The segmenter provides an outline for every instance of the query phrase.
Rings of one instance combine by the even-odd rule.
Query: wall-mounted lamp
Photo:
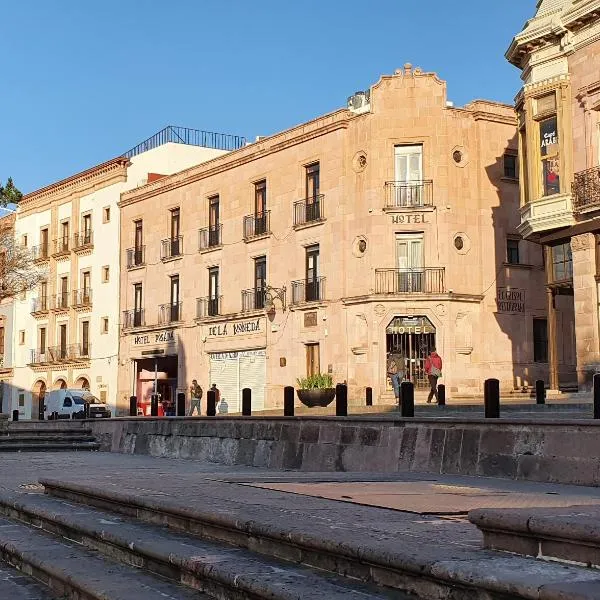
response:
[[[271,314],[275,314],[275,300],[279,300],[281,303],[283,311],[287,310],[286,309],[286,287],[277,288],[267,285],[265,289],[265,300],[264,307],[267,313]]]

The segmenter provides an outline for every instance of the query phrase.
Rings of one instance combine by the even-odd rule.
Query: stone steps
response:
[[[508,600],[508,598],[534,600],[598,600],[600,596],[600,574],[593,570],[557,564],[458,545],[434,547],[410,536],[394,535],[377,543],[327,522],[321,524],[318,518],[307,522],[304,517],[268,511],[258,519],[255,507],[220,510],[202,502],[202,495],[192,507],[154,494],[147,497],[134,493],[117,492],[103,488],[58,480],[42,479],[46,492],[56,497],[129,516],[148,524],[159,524],[204,540],[228,544],[267,556],[376,584],[390,590],[411,594],[422,600]]]
[[[17,423],[9,423],[7,428],[0,430],[0,452],[29,452],[52,451],[83,451],[98,450],[100,446],[93,435],[90,428],[78,423],[58,424],[44,422],[32,423]]]
[[[0,493],[0,514],[12,520],[21,522],[99,553],[104,557],[157,574],[176,583],[182,583],[213,598],[232,600],[258,599],[291,600],[306,598],[317,600],[378,600],[388,599],[409,600],[405,594],[392,590],[385,591],[340,577],[325,574],[293,564],[270,558],[227,544],[211,542],[175,532],[166,528],[119,516],[114,513],[85,506],[77,506],[46,495],[30,494]],[[0,525],[0,548],[5,546],[5,532]],[[52,564],[54,559],[48,558],[46,564]]]
[[[564,562],[570,564],[575,563],[590,567],[600,568],[600,506],[572,506],[567,508],[531,508],[498,510],[494,509],[479,509],[469,512],[469,520],[483,532],[485,548],[511,552],[522,555]]]
[[[0,441],[0,452],[40,452],[44,451],[48,452],[65,451],[95,451],[99,450],[100,446],[97,442],[93,441],[89,442],[74,442],[66,440],[65,441],[47,442],[41,442],[37,441],[32,443],[21,442],[8,444]]]
[[[57,600],[56,596],[44,586],[30,577],[25,575],[7,564],[0,561],[0,598],[7,600]]]

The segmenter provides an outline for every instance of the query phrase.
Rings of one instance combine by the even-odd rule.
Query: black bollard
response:
[[[137,397],[135,396],[130,396],[129,415],[132,416],[137,416]]]
[[[242,416],[251,416],[251,388],[242,388]]]
[[[42,421],[44,420],[44,400],[42,397],[39,401],[38,408],[38,419]]]
[[[18,409],[14,409],[12,413],[12,419],[15,423],[16,422],[19,420],[19,413]]]
[[[216,392],[209,390],[207,393],[207,416],[216,416]]]
[[[410,381],[403,381],[401,384],[401,417],[414,417],[414,384]]]
[[[500,395],[499,380],[491,378],[484,381],[484,396],[485,418],[500,418]]]
[[[347,388],[347,385],[343,384],[336,384],[336,395],[335,399],[336,407],[336,416],[347,416],[348,414]]]
[[[177,398],[176,415],[179,416],[185,416],[186,412],[186,398],[185,393],[179,393],[177,394]]]
[[[158,415],[158,411],[159,395],[155,393],[151,395],[151,416],[153,417],[157,417]]]
[[[371,387],[367,387],[366,390],[366,406],[371,406],[373,405],[372,394],[372,389]]]
[[[593,387],[594,409],[594,419],[600,419],[600,374],[598,373],[593,376]]]
[[[86,419],[90,418],[90,404],[86,402],[84,404],[84,409],[83,411],[84,415],[83,415],[85,419]]]
[[[294,395],[295,389],[291,386],[284,386],[284,416],[294,416]]]
[[[545,389],[545,384],[543,380],[536,380],[535,385],[536,404],[545,404],[545,398],[546,394]]]
[[[445,384],[440,384],[439,386],[438,384],[438,405],[441,406],[445,406],[446,404]]]

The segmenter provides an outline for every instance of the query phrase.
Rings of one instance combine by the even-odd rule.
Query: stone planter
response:
[[[317,388],[313,389],[296,389],[299,400],[306,406],[311,408],[314,407],[326,407],[334,400],[336,392],[335,388]]]

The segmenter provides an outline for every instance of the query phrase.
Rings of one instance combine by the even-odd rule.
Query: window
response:
[[[82,230],[83,238],[79,243],[86,244],[91,244],[92,226],[92,214],[85,214],[82,218]]]
[[[40,306],[41,310],[48,310],[48,285],[46,281],[42,281],[40,284]]]
[[[89,356],[89,326],[90,324],[88,320],[86,320],[81,322],[81,356]]]
[[[509,238],[507,240],[507,262],[510,264],[520,264],[519,249],[519,239]]]
[[[140,327],[143,323],[143,302],[142,287],[142,283],[136,283],[134,286],[134,304],[133,327]]]
[[[106,223],[110,222],[111,213],[110,208],[111,207],[104,207],[103,210],[103,223]]]
[[[547,325],[547,319],[539,318],[533,318],[533,331],[534,353],[534,362],[548,363],[548,348]]]
[[[307,302],[320,300],[319,279],[319,246],[317,245],[306,247],[306,285],[305,300]]]
[[[255,205],[254,209],[255,213],[255,222],[254,235],[264,235],[267,231],[267,184],[266,180],[262,180],[255,183]]]
[[[83,271],[82,274],[82,285],[84,298],[85,300],[89,299],[91,288],[91,271]]]
[[[41,327],[39,330],[39,342],[38,347],[40,355],[41,354],[45,354],[46,352],[47,338],[47,332],[46,327]]]
[[[557,117],[553,116],[539,121],[540,152],[542,164],[543,190],[544,196],[560,193],[560,169],[559,140],[557,126]]]
[[[573,275],[572,260],[572,256],[570,242],[564,242],[566,243],[559,244],[550,248],[552,267],[552,282],[558,282],[571,280]]]
[[[63,402],[63,407],[72,407],[72,402],[71,398],[65,398]]]
[[[512,179],[518,179],[518,165],[517,156],[514,154],[504,154],[504,177]]]
[[[28,235],[26,234],[25,233],[22,237],[22,246],[27,247],[28,245]]]
[[[60,280],[60,291],[59,295],[57,299],[57,308],[68,308],[68,277],[64,276]]]
[[[142,219],[134,221],[134,245],[136,250],[141,250],[143,243],[143,222]]]
[[[171,251],[170,256],[178,256],[180,253],[180,208],[175,208],[170,211],[170,231]]]
[[[24,407],[25,405],[25,396],[24,392],[19,392],[18,397],[18,401],[19,407]]]
[[[219,196],[217,195],[209,198],[209,235],[208,246],[211,247],[220,245],[220,205]]]
[[[63,359],[67,357],[67,325],[62,323],[59,327],[59,357]]]
[[[70,232],[69,221],[63,221],[61,224],[60,248],[60,251],[67,251],[69,248],[69,238]]]
[[[255,258],[254,265],[254,273],[255,279],[254,283],[255,297],[255,308],[260,309],[264,308],[265,304],[266,280],[266,256]]]
[[[309,377],[320,373],[320,348],[318,343],[306,344],[306,367],[307,377]]]
[[[110,267],[108,266],[103,266],[102,269],[102,282],[105,283],[109,282],[110,276]]]
[[[102,317],[101,326],[101,333],[106,335],[109,331],[109,318],[107,317]]]
[[[19,343],[20,345],[24,345],[25,343],[25,330],[20,330],[19,333]]]
[[[3,359],[4,355],[5,347],[5,331],[4,327],[0,327],[0,359]],[[1,363],[0,366],[2,366]]]
[[[179,300],[180,294],[179,275],[175,275],[170,277],[170,313],[169,317],[171,322],[178,321],[180,320],[180,304]]]
[[[40,257],[47,258],[48,254],[48,245],[49,239],[48,230],[49,229],[45,228],[40,231]]]
[[[320,185],[320,167],[319,162],[306,166],[306,222],[311,222],[319,220],[321,218]]]
[[[209,305],[208,312],[209,316],[214,316],[219,314],[219,267],[213,267],[209,269]]]

